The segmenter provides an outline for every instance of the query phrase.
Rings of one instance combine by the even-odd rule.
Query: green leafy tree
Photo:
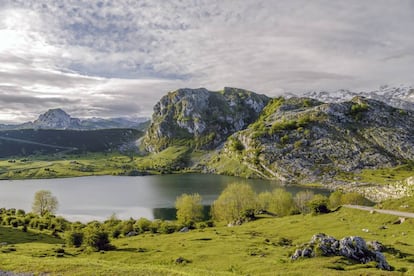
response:
[[[46,213],[52,214],[57,210],[58,206],[58,201],[56,197],[52,195],[51,191],[45,190],[40,190],[35,193],[34,200],[32,206],[32,210],[33,212],[38,214],[43,217]]]
[[[365,197],[360,194],[356,192],[352,192],[350,193],[346,193],[342,195],[341,202],[342,204],[361,205],[367,205],[369,202]]]
[[[84,231],[84,242],[91,248],[96,251],[107,250],[111,250],[115,248],[110,243],[109,237],[109,233],[103,229],[102,228],[101,226],[97,225],[89,225]]]
[[[343,194],[342,191],[338,190],[333,192],[332,192],[329,197],[329,204],[328,204],[331,209],[334,209],[342,205],[342,198]]]
[[[262,192],[258,194],[257,199],[258,208],[261,210],[269,211],[270,203],[272,199],[272,193],[267,191],[266,192]]]
[[[203,218],[203,207],[201,203],[202,199],[198,193],[193,194],[184,194],[176,198],[175,207],[177,210],[176,214],[178,222],[179,222],[187,226],[189,226],[199,221]]]
[[[295,208],[295,204],[293,199],[292,194],[283,189],[278,188],[278,189],[273,190],[271,194],[271,200],[269,204],[269,211],[276,214],[280,216],[284,216],[289,215],[293,212]]]
[[[212,215],[214,220],[220,221],[224,221],[228,223],[233,222],[240,218],[245,210],[253,209],[257,209],[256,193],[252,189],[249,185],[245,184],[239,184],[231,184],[224,189],[217,200],[213,202],[211,210]]]

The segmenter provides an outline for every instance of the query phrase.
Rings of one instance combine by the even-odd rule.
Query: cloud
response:
[[[84,116],[149,115],[155,102],[168,91],[183,87],[205,87],[216,90],[226,86],[240,87],[270,95],[311,90],[362,89],[373,89],[383,84],[413,83],[414,55],[414,5],[411,1],[395,0],[392,5],[386,0],[357,1],[299,0],[286,1],[246,0],[238,1],[198,0],[151,1],[107,0],[98,1],[6,0],[0,9],[0,89],[0,102],[17,106],[24,100],[27,117],[17,116],[12,109],[2,109],[0,121],[13,118],[23,120],[34,114],[59,105],[78,116]],[[6,87],[20,94],[14,103]]]

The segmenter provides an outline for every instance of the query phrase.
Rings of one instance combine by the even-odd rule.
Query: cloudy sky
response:
[[[332,91],[343,88],[358,90],[375,89],[384,84],[397,85],[401,83],[414,84],[414,1],[349,0],[345,1],[327,1],[213,0],[119,0],[115,1],[69,0],[0,0],[0,122],[20,122],[34,119],[49,108],[61,107],[76,117],[149,116],[156,101],[166,92],[182,87],[205,87],[211,90],[219,90],[225,86],[238,87],[269,95],[316,90]]]

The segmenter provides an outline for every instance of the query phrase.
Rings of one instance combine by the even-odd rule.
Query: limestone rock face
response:
[[[224,90],[217,92],[212,92],[203,88],[198,89],[181,89],[169,93],[160,100],[155,106],[151,124],[147,132],[144,140],[144,144],[147,150],[151,152],[155,152],[160,151],[173,144],[178,143],[187,143],[198,148],[207,149],[212,149],[218,146],[226,140],[228,136],[247,127],[251,123],[255,121],[269,100],[266,96],[257,94],[246,90],[231,88],[224,88]]]
[[[233,134],[228,140],[220,154],[237,159],[242,163],[246,164],[261,177],[274,178],[287,182],[329,182],[336,174],[356,171],[367,168],[377,168],[394,166],[410,160],[414,160],[414,112],[395,108],[378,101],[361,97],[355,97],[350,102],[334,103],[324,103],[307,98],[274,99],[265,107],[257,121],[246,129]]]

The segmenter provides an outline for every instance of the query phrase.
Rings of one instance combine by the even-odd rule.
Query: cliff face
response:
[[[262,177],[274,178],[288,182],[330,181],[334,176],[342,172],[356,171],[365,168],[376,168],[392,166],[414,159],[414,112],[395,108],[378,101],[355,96],[350,102],[336,103],[324,103],[306,98],[274,99],[268,104],[257,121],[246,129],[233,134],[227,141],[224,147],[216,158],[210,161],[213,168],[219,168],[216,163],[225,157],[237,160]],[[209,171],[220,173],[217,169],[213,169]]]
[[[181,89],[169,93],[160,100],[155,106],[151,124],[146,134],[143,142],[146,149],[151,152],[155,152],[160,151],[173,144],[178,143],[185,143],[198,148],[205,149],[214,149],[224,142],[230,135],[245,128],[257,119],[260,113],[269,101],[268,97],[245,90],[233,88],[224,88],[224,90],[217,92],[212,92],[200,87],[200,89]]]

